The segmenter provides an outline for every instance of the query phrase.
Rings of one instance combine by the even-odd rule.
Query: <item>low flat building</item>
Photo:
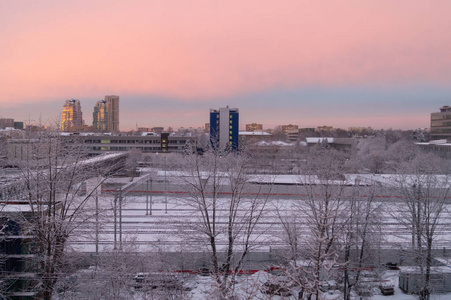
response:
[[[184,136],[178,136],[165,133],[158,135],[158,134],[138,136],[126,136],[104,135],[99,135],[79,136],[89,154],[96,154],[114,151],[123,151],[138,150],[144,153],[173,152],[183,152],[186,144],[192,138]]]
[[[406,293],[413,294],[417,294],[421,292],[421,285],[419,284],[424,275],[422,276],[420,269],[417,267],[406,267],[401,269],[399,276],[399,288]],[[436,267],[431,267],[430,280],[430,289],[432,293],[446,293],[451,292],[451,270],[448,266]]]
[[[272,136],[272,134],[266,132],[250,131],[241,131],[240,130],[239,135],[240,142],[247,143],[252,143],[261,141],[265,141],[269,140]]]
[[[429,142],[423,142],[415,143],[421,150],[428,153],[432,153],[442,158],[447,159],[451,159],[451,143],[448,143],[446,139],[441,139],[443,140],[432,140]]]
[[[47,153],[48,148],[48,144],[46,140],[33,139],[19,138],[12,139],[7,139],[7,158],[10,160],[38,160],[45,159],[45,153]]]
[[[118,152],[134,150],[138,150],[143,153],[174,152],[184,152],[186,143],[193,138],[185,136],[175,136],[165,132],[160,135],[153,133],[147,133],[141,136],[125,136],[102,134],[96,134],[90,133],[75,135],[66,133],[67,135],[62,136],[62,142],[64,139],[71,140],[70,143],[83,143],[85,149],[89,155],[94,155],[109,152]],[[8,139],[8,159],[19,160],[29,159],[37,155],[41,155],[46,151],[39,151],[40,148],[45,149],[46,145],[45,141],[33,139]]]

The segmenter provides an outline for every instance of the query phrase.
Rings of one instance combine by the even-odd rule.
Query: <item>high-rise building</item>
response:
[[[108,131],[111,132],[119,132],[119,96],[115,95],[108,95],[103,99],[106,101],[107,113],[107,117]]]
[[[66,100],[64,106],[63,105],[62,118],[62,131],[64,132],[68,132],[76,130],[82,126],[83,125],[83,121],[81,108],[80,101],[75,99],[69,99],[71,100]]]
[[[444,139],[451,140],[451,106],[444,106],[440,108],[440,112],[431,113],[431,121],[430,136],[431,140],[435,140]]]
[[[93,116],[93,127],[95,130],[103,132],[106,131],[106,120],[105,116],[106,112],[106,102],[103,100],[99,100],[94,107]]]
[[[213,148],[216,149],[225,150],[229,149],[236,150],[238,149],[239,125],[239,110],[236,108],[230,108],[227,106],[226,108],[210,109],[210,140]]]
[[[93,127],[97,130],[103,132],[119,132],[119,96],[112,95],[108,96],[107,94],[104,99],[97,102],[94,108],[93,117]]]

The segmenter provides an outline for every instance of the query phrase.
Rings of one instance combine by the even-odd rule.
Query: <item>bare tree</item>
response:
[[[342,242],[344,246],[343,287],[344,299],[349,300],[353,290],[359,287],[362,271],[367,268],[374,267],[374,262],[376,257],[374,249],[378,239],[380,239],[380,231],[381,203],[375,201],[376,193],[374,186],[366,187],[358,186],[352,189],[352,193],[348,198],[349,204],[348,219],[346,220],[345,229]],[[368,292],[366,287],[361,287],[358,292]],[[356,184],[360,184],[357,180]]]
[[[387,160],[386,147],[386,143],[384,138],[380,137],[372,137],[370,138],[360,140],[357,146],[357,152],[355,157],[353,157],[357,162],[361,169],[363,166],[367,172],[378,174],[385,172]]]
[[[286,141],[287,139],[287,134],[282,130],[282,126],[276,126],[276,127],[272,129],[272,136],[273,140],[278,141]]]
[[[421,151],[418,147],[414,142],[409,140],[401,139],[393,144],[389,145],[386,152],[386,170],[390,173],[395,173],[399,170],[400,166],[406,162],[413,160],[417,154]]]
[[[291,209],[291,214],[295,222],[291,222],[283,216],[279,217],[288,240],[291,254],[287,267],[283,267],[286,274],[294,285],[300,288],[299,299],[309,299],[313,297],[318,300],[322,295],[322,287],[331,277],[334,272],[333,268],[339,263],[339,259],[343,249],[342,238],[345,232],[349,209],[349,203],[345,198],[345,179],[343,175],[346,161],[342,154],[334,150],[327,150],[319,147],[312,151],[305,164],[299,177],[299,189],[300,199],[294,203]]]
[[[6,136],[1,133],[0,134],[0,167],[3,167],[4,162],[5,163],[8,152],[7,154],[7,141]]]
[[[102,165],[95,159],[88,161],[83,151],[82,145],[75,140],[53,134],[40,134],[29,146],[29,155],[23,160],[18,162],[21,174],[21,192],[15,196],[19,199],[28,201],[33,218],[24,221],[23,226],[34,236],[36,251],[38,259],[37,263],[42,285],[42,292],[40,298],[45,299],[51,299],[55,284],[59,275],[64,273],[65,250],[68,239],[77,227],[94,217],[96,212],[89,200],[95,189],[102,183],[101,179],[91,191],[83,191],[84,187],[83,182],[90,177],[95,177],[103,173],[109,173],[118,166],[112,165]]]
[[[197,217],[195,221],[189,228],[198,238],[198,243],[205,246],[210,255],[210,262],[212,266],[212,275],[217,283],[220,299],[233,299],[236,295],[235,287],[236,277],[243,265],[245,257],[256,244],[258,237],[256,230],[262,218],[267,202],[267,196],[261,196],[261,186],[256,187],[252,194],[247,194],[248,176],[245,171],[250,156],[243,153],[208,151],[204,155],[192,154],[186,155],[183,159],[185,173],[182,177],[189,196],[185,203],[193,208]],[[265,186],[270,189],[270,185]]]
[[[3,213],[4,205],[1,205],[0,208],[0,245],[0,267],[2,280],[1,278],[0,283],[0,298],[6,298],[6,291],[8,283],[8,275],[5,269],[5,264],[7,260],[6,249],[4,249],[6,245],[4,244],[11,229],[10,227],[11,221],[9,216]]]
[[[130,150],[124,165],[124,172],[129,176],[133,178],[136,177],[136,169],[140,160],[142,159],[142,151],[138,150]]]
[[[410,231],[412,237],[411,246],[412,254],[420,271],[420,279],[417,283],[418,291],[420,299],[428,300],[433,289],[431,285],[431,269],[433,261],[433,250],[441,238],[441,233],[447,225],[443,223],[443,216],[449,214],[447,206],[450,186],[449,175],[444,175],[443,165],[442,161],[434,155],[429,154],[419,153],[414,159],[403,164],[400,169],[397,182],[403,205],[401,212],[394,216]]]

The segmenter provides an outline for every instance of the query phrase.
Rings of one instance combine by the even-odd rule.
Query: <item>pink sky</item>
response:
[[[107,94],[132,95],[159,95],[163,97],[176,98],[187,103],[202,102],[213,107],[227,105],[209,101],[249,93],[258,93],[277,88],[294,89],[305,86],[339,87],[344,86],[377,86],[394,87],[424,84],[448,88],[451,77],[451,1],[382,0],[300,1],[235,0],[223,1],[24,1],[16,0],[0,2],[0,116],[7,114],[7,109],[21,104],[46,101],[63,101],[68,98],[100,98]],[[127,109],[126,98],[122,97],[122,108]]]

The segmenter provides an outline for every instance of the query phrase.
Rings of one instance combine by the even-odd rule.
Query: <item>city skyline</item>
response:
[[[240,108],[240,124],[261,123],[265,129],[285,124],[294,124],[304,127],[331,126],[345,128],[356,126],[370,126],[374,128],[411,129],[430,126],[430,114],[442,106],[451,104],[451,38],[447,30],[451,25],[451,3],[443,1],[342,1],[338,3],[327,1],[253,1],[218,3],[199,1],[156,1],[152,3],[91,1],[63,3],[48,0],[38,3],[31,1],[8,1],[0,4],[0,89],[0,117],[24,121],[32,120],[53,123],[61,114],[61,103],[66,99],[77,99],[81,101],[86,124],[92,124],[90,110],[103,95],[115,94],[121,97],[120,129],[126,131],[141,127],[201,127],[207,122],[209,108],[230,106]]]

